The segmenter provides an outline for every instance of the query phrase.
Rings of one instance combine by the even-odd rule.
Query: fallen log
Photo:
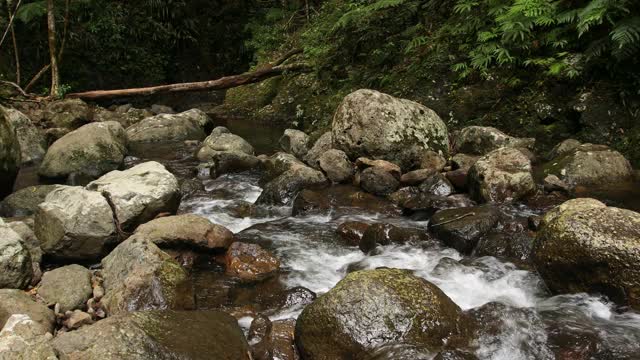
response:
[[[139,88],[135,88],[112,90],[99,90],[67,94],[64,98],[76,98],[86,100],[92,100],[113,98],[129,96],[147,96],[160,93],[171,93],[200,91],[217,90],[221,90],[248,84],[259,82],[268,78],[291,72],[307,72],[311,70],[309,65],[302,63],[293,63],[295,64],[285,65],[267,66],[254,71],[237,75],[227,76],[213,80],[198,82],[181,83]]]

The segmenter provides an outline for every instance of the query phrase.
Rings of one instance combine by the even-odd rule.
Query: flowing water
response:
[[[130,163],[151,159],[160,161],[195,189],[183,198],[179,213],[196,213],[227,227],[242,240],[258,243],[274,252],[281,260],[281,275],[276,279],[252,286],[235,283],[223,276],[223,269],[214,262],[203,265],[194,275],[198,308],[226,307],[245,310],[247,317],[241,319],[241,325],[248,326],[256,308],[275,319],[297,317],[302,309],[301,305],[270,307],[265,299],[272,294],[301,286],[320,294],[329,290],[350,271],[383,267],[406,268],[437,285],[464,310],[472,310],[492,302],[504,305],[498,313],[494,331],[490,331],[474,340],[474,350],[479,359],[552,359],[566,348],[565,359],[572,359],[572,350],[579,354],[586,347],[597,347],[602,359],[640,359],[640,314],[616,307],[604,298],[581,294],[550,296],[534,271],[491,257],[467,257],[450,248],[444,247],[435,240],[412,244],[383,246],[375,255],[365,255],[358,248],[342,245],[334,230],[345,221],[384,222],[427,231],[427,222],[412,221],[404,217],[375,214],[361,208],[341,208],[331,214],[292,217],[290,207],[252,208],[250,216],[241,210],[251,206],[261,193],[259,182],[260,174],[256,172],[224,175],[214,180],[193,172],[196,163],[192,155],[194,149],[170,147],[163,149],[140,149],[138,158],[129,158]],[[542,212],[518,205],[502,209],[513,217],[526,219],[528,215]],[[261,142],[263,151],[268,151],[274,137],[255,139],[250,135],[244,135],[249,142]],[[254,127],[252,134],[260,133]]]

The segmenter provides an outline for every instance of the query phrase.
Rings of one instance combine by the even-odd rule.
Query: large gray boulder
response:
[[[205,129],[211,125],[211,120],[203,111],[196,109],[192,109],[178,114],[162,114],[146,118],[131,126],[126,129],[127,138],[131,144],[149,143],[156,142],[167,142],[191,140],[203,140],[206,136]]]
[[[319,164],[319,158],[327,151],[333,148],[333,136],[331,132],[326,132],[321,135],[310,149],[309,149],[304,157],[304,162],[310,166],[316,169],[320,169]]]
[[[107,249],[115,243],[117,239],[112,210],[107,201],[100,193],[79,187],[61,186],[47,195],[44,202],[40,204],[34,219],[34,230],[45,254],[53,258],[63,260],[83,260],[96,259],[103,255]]]
[[[434,352],[441,349],[450,337],[455,336],[461,328],[463,315],[462,310],[436,286],[404,270],[384,268],[350,273],[332,289],[304,309],[297,321],[295,333],[296,343],[303,359],[342,359],[365,358],[381,346],[400,343],[427,347]]]
[[[515,201],[521,199],[530,194],[535,190],[535,183],[532,174],[532,169],[530,161],[522,152],[514,148],[510,148],[504,147],[490,152],[476,161],[469,171],[468,178],[469,191],[474,200],[482,202],[494,202],[498,203]]]
[[[92,296],[91,273],[88,269],[80,265],[71,265],[60,267],[44,273],[38,289],[38,295],[42,297],[48,304],[59,304],[59,308],[62,313],[83,308],[87,300]]]
[[[295,156],[300,159],[301,159],[306,155],[309,150],[309,136],[305,133],[299,130],[293,129],[285,129],[283,136],[279,140],[279,144],[282,150]]]
[[[145,311],[113,316],[75,331],[64,333],[54,339],[53,344],[61,359],[108,360],[126,359],[131,360],[174,360],[178,359],[215,360],[246,359],[250,350],[243,333],[235,318],[221,311],[182,311],[159,310],[155,311]]]
[[[263,191],[256,202],[257,204],[274,205],[290,205],[301,190],[311,188],[320,188],[326,186],[328,183],[326,178],[322,172],[311,168],[303,164],[295,164],[265,185]]]
[[[26,315],[35,322],[41,325],[47,331],[52,332],[55,324],[55,319],[54,312],[43,304],[35,301],[24,291],[13,289],[0,289],[0,326],[4,327],[7,321],[12,315],[19,314],[24,314]]]
[[[111,111],[97,106],[94,110],[93,122],[115,121],[120,123],[125,129],[131,126],[145,118],[153,116],[154,114],[147,110],[143,109],[139,109],[131,107],[123,111]]]
[[[66,178],[72,174],[85,176],[91,178],[97,178],[103,174],[121,167],[127,151],[127,139],[123,128],[118,122],[103,122],[87,124],[65,135],[50,146],[39,169],[39,175],[48,178]]]
[[[335,183],[340,183],[349,182],[353,177],[355,173],[355,167],[344,152],[340,150],[332,149],[321,155],[318,161],[320,169],[325,173],[328,179]]]
[[[60,186],[58,185],[36,185],[23,188],[13,193],[0,202],[0,216],[8,217],[25,216],[29,216],[36,212],[39,204],[43,202],[47,195]]]
[[[12,192],[15,180],[17,176],[21,162],[21,152],[20,145],[17,138],[15,129],[10,119],[9,113],[6,108],[0,106],[0,200]]]
[[[175,213],[180,203],[181,193],[178,181],[175,176],[168,171],[159,162],[149,161],[123,171],[113,171],[88,184],[86,189],[98,192],[109,198],[113,204],[115,214],[120,224],[126,229],[133,228],[139,224],[147,222],[162,212]]]
[[[575,199],[568,201],[547,213],[543,219],[541,228],[537,234],[533,250],[533,259],[539,274],[551,290],[562,293],[585,292],[605,294],[615,301],[640,310],[640,270],[637,265],[640,260],[640,214],[629,210],[610,207],[593,199]]]
[[[27,314],[13,314],[7,321],[5,327],[0,330],[0,360],[59,360],[50,342],[53,337],[44,327],[33,321]]]
[[[573,146],[565,150],[556,149],[557,156],[549,162],[543,166],[544,174],[551,174],[555,175],[572,189],[579,186],[586,187],[605,187],[615,184],[630,181],[633,175],[633,171],[629,162],[622,154],[603,145],[584,144],[573,147],[574,143],[569,145]]]
[[[442,241],[448,246],[454,248],[462,253],[469,254],[475,249],[480,239],[497,225],[501,215],[500,211],[494,206],[486,204],[481,206],[457,208],[440,210],[431,217],[429,226],[431,231]]]
[[[24,165],[29,165],[38,162],[43,159],[47,149],[47,143],[42,131],[35,126],[28,117],[19,111],[14,109],[6,109],[10,121],[16,131],[16,135],[21,151],[21,163]]]
[[[0,224],[0,288],[8,288],[21,289],[26,287],[31,281],[33,274],[32,262],[30,254],[26,245],[18,234],[6,224]]]
[[[135,234],[140,237],[150,241],[162,248],[168,247],[183,248],[192,248],[206,250],[223,250],[228,248],[235,239],[233,233],[225,227],[213,223],[204,217],[193,214],[162,217],[155,219],[140,226],[136,229]]]
[[[197,158],[201,161],[209,161],[213,155],[219,152],[234,152],[243,153],[249,155],[254,155],[254,148],[243,138],[237,135],[229,133],[222,133],[215,131],[204,140],[202,145],[197,154]]]
[[[404,169],[409,169],[418,166],[423,154],[426,150],[433,150],[446,155],[449,151],[448,131],[446,125],[434,111],[418,103],[404,99],[399,99],[373,90],[361,89],[347,95],[339,106],[334,116],[332,126],[333,144],[336,149],[343,150],[353,159],[363,156],[386,160],[396,163]]]
[[[80,99],[65,99],[63,100],[55,101],[48,104],[45,108],[43,112],[44,119],[50,124],[50,127],[65,128],[76,129],[91,121],[91,110],[87,104]]]
[[[455,142],[455,152],[476,155],[484,155],[494,150],[504,147],[532,149],[535,143],[535,139],[531,138],[516,138],[508,135],[497,129],[492,127],[474,126],[469,126],[461,130],[458,135]]]
[[[102,301],[108,313],[114,315],[131,311],[158,309],[174,309],[191,308],[193,304],[193,294],[188,283],[188,274],[174,259],[150,241],[138,235],[134,235],[119,245],[106,257],[102,261],[105,296]]]

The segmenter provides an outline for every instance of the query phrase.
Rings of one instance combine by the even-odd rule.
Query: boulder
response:
[[[630,181],[633,176],[632,168],[628,160],[622,154],[603,145],[582,144],[553,159],[543,167],[545,175],[551,174],[555,175],[572,189],[579,187],[606,187],[615,184]]]
[[[58,185],[36,185],[23,188],[6,197],[0,204],[0,216],[10,217],[23,216],[29,216],[36,212],[39,204],[43,202],[47,195],[58,187]]]
[[[221,311],[186,311],[157,310],[130,313],[110,317],[89,326],[85,326],[78,330],[64,333],[57,337],[52,342],[61,359],[106,360],[146,360],[150,359],[163,360],[185,359],[202,360],[215,360],[246,359],[250,350],[243,333],[235,318]]]
[[[232,152],[243,153],[249,155],[254,155],[254,148],[243,138],[237,135],[229,133],[222,133],[218,131],[215,131],[205,139],[197,154],[197,158],[201,161],[210,161],[213,155],[219,152]]]
[[[330,149],[319,157],[318,162],[320,168],[326,175],[328,179],[334,183],[338,183],[349,182],[352,178],[355,172],[354,166],[350,161],[346,154],[342,151],[334,149]]]
[[[460,131],[455,143],[455,152],[476,155],[484,155],[489,153],[502,147],[517,148],[533,148],[536,139],[530,138],[516,138],[508,135],[499,130],[492,127],[474,126],[464,128]]]
[[[483,205],[483,206],[454,209],[447,209],[436,212],[430,221],[429,228],[437,237],[447,245],[463,253],[468,254],[473,251],[481,237],[493,229],[500,219],[500,213],[498,209],[491,205]]]
[[[447,196],[439,196],[426,193],[420,193],[408,195],[403,199],[401,199],[400,206],[406,211],[413,213],[422,212],[427,214],[430,216],[437,211],[440,210],[455,208],[462,208],[474,206],[476,204],[463,194]]]
[[[232,244],[235,239],[233,233],[226,228],[220,225],[214,224],[204,217],[193,214],[185,214],[174,216],[162,217],[155,219],[140,226],[135,230],[135,235],[152,242],[162,248],[168,247],[204,249],[205,250],[221,250],[226,249]]]
[[[456,335],[462,327],[463,314],[460,308],[439,289],[435,285],[404,270],[385,268],[381,269],[360,271],[350,273],[333,288],[304,309],[296,322],[295,337],[296,343],[303,359],[342,359],[365,358],[377,348],[385,345],[401,343],[409,345],[426,346],[435,352],[444,346],[449,338]]]
[[[279,145],[282,150],[295,156],[300,159],[301,159],[306,155],[309,150],[309,136],[305,133],[299,130],[291,129],[285,129],[283,136],[279,140]]]
[[[260,281],[270,277],[276,275],[280,266],[280,261],[269,252],[258,245],[254,244],[239,242],[234,242],[227,251],[225,258],[226,274],[239,279],[244,282],[251,282]]]
[[[292,213],[293,216],[316,214],[331,214],[335,215],[348,214],[352,214],[355,207],[360,211],[371,214],[400,215],[400,209],[387,200],[362,191],[357,187],[350,185],[337,185],[321,189],[314,190],[304,189],[298,194],[293,202]]]
[[[79,265],[73,264],[48,271],[43,274],[42,279],[38,288],[38,295],[44,299],[49,305],[59,304],[60,312],[64,313],[67,311],[84,308],[86,301],[92,296],[91,273],[87,268]]]
[[[333,137],[331,132],[326,132],[318,138],[318,139],[304,157],[304,162],[315,169],[319,169],[319,163],[318,163],[320,156],[329,150],[333,148]]]
[[[398,180],[390,173],[383,168],[379,167],[371,167],[362,171],[360,178],[360,186],[366,191],[373,194],[382,196],[390,194],[397,190],[400,184]]]
[[[65,260],[85,260],[96,259],[103,255],[110,247],[114,245],[117,239],[112,210],[107,201],[100,193],[84,189],[80,187],[60,186],[48,194],[44,202],[39,205],[34,221],[34,230],[37,237],[40,241],[43,252],[54,259]]]
[[[32,221],[28,224],[22,221],[13,221],[7,224],[10,228],[18,234],[22,240],[30,255],[33,272],[31,283],[31,285],[37,284],[40,280],[42,273],[40,268],[43,252],[40,246],[40,242],[32,229],[33,225]]]
[[[286,153],[282,152],[278,152],[273,155],[263,160],[262,163],[264,170],[261,181],[268,182],[276,178],[285,172],[294,168],[302,167],[306,166],[304,163],[291,154]]]
[[[92,178],[97,178],[103,174],[121,167],[127,151],[127,142],[124,130],[118,122],[104,122],[87,124],[65,135],[50,146],[38,171],[39,176],[50,178],[61,178],[65,179],[72,174],[81,175]]]
[[[356,159],[355,165],[361,170],[371,167],[378,167],[383,169],[392,175],[397,179],[401,179],[402,172],[401,167],[391,162],[384,160],[373,160],[363,157]]]
[[[209,164],[211,165],[209,169],[209,175],[212,179],[227,173],[234,173],[246,171],[256,168],[261,164],[260,160],[256,157],[239,151],[214,151],[209,154]]]
[[[469,172],[468,178],[470,194],[474,200],[481,202],[495,202],[499,203],[515,201],[521,199],[535,191],[535,183],[531,171],[531,164],[528,158],[517,149],[504,147],[493,151],[482,157],[472,166]]]
[[[564,156],[569,154],[575,150],[575,149],[581,145],[580,141],[573,139],[567,139],[554,146],[547,156],[548,159],[550,160]]]
[[[179,184],[175,176],[168,171],[159,162],[149,161],[123,171],[113,171],[88,184],[85,188],[101,193],[112,202],[115,214],[120,224],[126,229],[131,229],[154,218],[159,214],[164,212],[175,213],[180,203],[181,195]]]
[[[136,144],[158,142],[173,142],[191,140],[203,140],[206,136],[205,130],[211,125],[211,120],[203,111],[196,109],[192,109],[178,114],[162,114],[146,118],[131,126],[126,129],[126,134],[128,139],[131,144]]]
[[[153,116],[154,114],[147,110],[143,109],[137,109],[131,107],[125,110],[121,111],[110,111],[106,109],[97,106],[94,110],[94,116],[93,121],[96,122],[115,121],[120,123],[125,129],[137,123],[143,119],[149,117]]]
[[[10,227],[4,224],[0,224],[0,288],[10,288],[19,289],[26,288],[30,283],[33,275],[32,260],[27,247],[20,236]]]
[[[65,99],[63,100],[55,101],[48,104],[45,108],[43,114],[45,119],[52,127],[76,129],[90,122],[92,115],[91,109],[89,107],[85,102],[80,99]]]
[[[12,192],[15,180],[17,176],[21,162],[21,150],[19,142],[16,135],[16,131],[10,119],[10,114],[6,108],[0,106],[0,200]]]
[[[39,324],[35,322],[26,314],[15,314],[10,317],[0,332],[0,360],[59,360],[50,342],[52,335],[48,331]]]
[[[423,229],[409,228],[403,228],[390,224],[380,223],[370,225],[366,228],[358,245],[361,251],[365,253],[371,253],[379,245],[402,244],[409,242],[419,242],[429,240],[428,234]]]
[[[290,204],[301,190],[308,188],[320,188],[327,185],[327,181],[323,173],[301,164],[296,164],[265,185],[263,191],[256,202],[257,204],[280,205],[286,205]]]
[[[633,211],[607,206],[593,199],[576,199],[568,201],[546,214],[534,243],[533,259],[539,273],[549,288],[554,292],[571,293],[578,292],[601,293],[620,303],[629,305],[635,309],[640,309],[640,271],[637,266],[640,256],[640,214]]]
[[[338,107],[333,118],[332,129],[334,147],[344,151],[351,159],[364,156],[391,161],[408,170],[418,165],[425,150],[431,150],[447,155],[449,150],[448,130],[445,124],[434,111],[418,103],[404,99],[399,99],[373,90],[361,89],[346,96]]]
[[[432,150],[427,150],[419,156],[419,161],[418,168],[421,169],[430,170],[438,172],[443,170],[447,163],[447,161],[442,154]]]
[[[420,184],[429,178],[434,175],[435,171],[432,169],[419,169],[417,170],[411,171],[402,175],[400,180],[403,185],[411,186]]]
[[[153,243],[135,234],[119,245],[106,257],[102,261],[102,275],[104,279],[103,285],[105,292],[102,302],[110,316],[130,311],[157,309],[173,309],[192,308],[194,299],[192,291],[188,283],[188,274],[173,258],[161,250]]]
[[[42,160],[47,150],[47,143],[44,135],[39,128],[36,127],[28,117],[19,111],[14,109],[6,109],[6,113],[8,118],[16,132],[16,137],[20,147],[22,165],[30,165]]]
[[[290,319],[278,320],[271,322],[266,316],[262,315],[257,317],[252,321],[249,333],[249,340],[252,345],[252,351],[253,359],[258,360],[269,360],[273,359],[288,360],[298,360],[299,356],[294,341],[295,319]]]
[[[419,186],[419,191],[423,193],[438,196],[449,196],[455,192],[455,188],[450,182],[444,174],[440,173],[435,173],[423,181]]]
[[[336,232],[340,238],[346,245],[353,246],[358,246],[365,232],[370,225],[370,224],[357,221],[348,221],[339,225]]]
[[[4,327],[7,321],[12,315],[19,314],[25,314],[33,321],[41,325],[47,332],[53,332],[55,321],[54,312],[43,304],[34,301],[27,293],[20,290],[12,289],[0,289],[0,326]]]
[[[470,155],[462,153],[458,153],[451,158],[451,163],[454,170],[461,169],[468,171],[475,163],[480,157],[476,155]]]

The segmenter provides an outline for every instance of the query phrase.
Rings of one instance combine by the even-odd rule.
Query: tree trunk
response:
[[[160,93],[170,93],[196,91],[221,90],[257,82],[288,72],[306,72],[310,71],[310,67],[306,64],[293,64],[289,65],[281,65],[275,66],[269,65],[252,72],[224,77],[214,80],[198,82],[172,84],[149,87],[112,90],[98,90],[79,93],[66,94],[66,98],[77,98],[85,100],[92,100],[114,98],[128,96],[147,96]]]
[[[21,83],[21,73],[20,64],[19,53],[15,31],[15,28],[12,20],[14,15],[14,11],[18,12],[17,11],[20,4],[18,3],[15,9],[12,9],[12,2],[7,0],[7,8],[10,21],[9,25],[11,34],[14,52],[15,63],[16,73],[16,83],[19,87]]]
[[[55,98],[60,96],[60,84],[59,73],[56,49],[56,33],[55,24],[54,7],[53,0],[47,0],[47,17],[48,39],[50,56],[51,74],[51,82],[50,95]]]

